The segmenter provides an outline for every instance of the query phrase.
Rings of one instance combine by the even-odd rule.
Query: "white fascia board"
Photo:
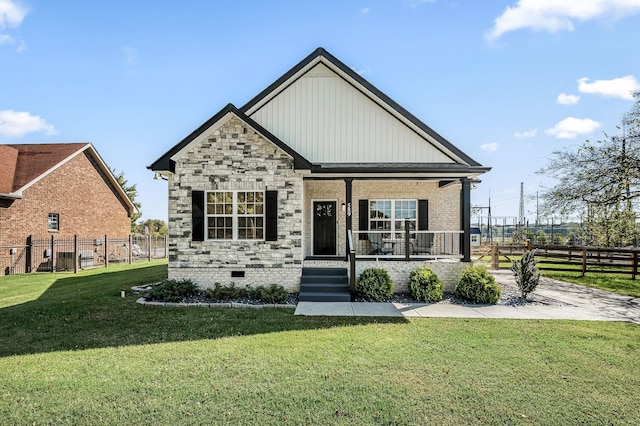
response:
[[[119,194],[124,201],[128,207],[129,214],[139,213],[138,209],[135,206],[119,183],[109,167],[106,164],[95,149],[92,144],[87,144],[89,145],[82,150],[90,149],[88,150],[100,168],[103,172],[108,178],[111,184]]]

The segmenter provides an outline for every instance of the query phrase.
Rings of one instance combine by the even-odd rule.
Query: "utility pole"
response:
[[[524,225],[525,221],[525,212],[524,195],[523,182],[521,182],[520,193],[519,215],[519,217],[518,221],[521,227]]]

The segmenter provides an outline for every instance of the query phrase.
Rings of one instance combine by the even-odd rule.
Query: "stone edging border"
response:
[[[204,303],[200,302],[196,303],[178,303],[166,302],[148,301],[143,298],[145,297],[141,297],[136,300],[136,303],[143,305],[167,307],[177,307],[181,308],[192,307],[226,308],[254,308],[258,309],[265,308],[291,308],[295,309],[297,305],[283,304],[272,304],[254,305],[234,302],[224,303],[215,302],[213,303]]]

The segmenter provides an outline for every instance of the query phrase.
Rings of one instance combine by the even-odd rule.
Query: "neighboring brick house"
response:
[[[320,47],[240,109],[229,104],[161,157],[148,168],[167,177],[169,186],[169,276],[176,279],[189,278],[204,286],[233,283],[254,285],[278,283],[293,291],[300,289],[301,277],[312,266],[348,267],[347,256],[352,248],[357,254],[357,272],[368,266],[384,266],[393,276],[397,290],[404,290],[409,271],[427,261],[444,276],[449,291],[459,271],[470,259],[470,184],[490,168],[480,165],[322,48]]]
[[[88,143],[63,143],[59,144],[18,144],[0,145],[0,248],[0,257],[6,257],[6,247],[25,243],[29,236],[40,237],[53,235],[60,238],[76,235],[84,237],[95,237],[107,235],[126,237],[130,232],[130,218],[135,208],[93,146]]]

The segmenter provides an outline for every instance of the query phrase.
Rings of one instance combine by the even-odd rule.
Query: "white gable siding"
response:
[[[322,64],[318,64],[312,69],[252,114],[252,118],[313,163],[414,163],[418,162],[433,163],[453,163],[455,162],[403,123]]]

